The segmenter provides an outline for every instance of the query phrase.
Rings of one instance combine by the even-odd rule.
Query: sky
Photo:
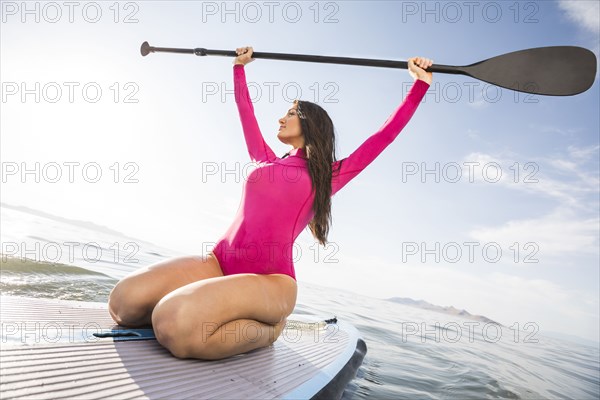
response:
[[[466,65],[502,54],[535,47],[574,45],[599,53],[600,13],[598,1],[448,2],[387,1],[265,2],[158,1],[124,2],[1,2],[0,75],[2,94],[0,113],[1,202],[26,206],[68,218],[90,221],[186,254],[205,254],[233,221],[250,164],[233,95],[232,57],[155,53],[143,58],[138,51],[142,41],[160,47],[224,49],[251,46],[256,51],[402,60],[415,56],[430,57],[435,64]],[[381,298],[411,297],[484,315],[508,326],[534,324],[542,331],[554,331],[599,341],[599,302],[599,88],[597,80],[587,92],[567,97],[531,95],[500,88],[465,76],[434,73],[432,85],[409,124],[383,153],[333,198],[329,246],[319,246],[307,228],[298,236],[295,263],[297,279]],[[316,102],[328,111],[336,127],[338,160],[348,155],[381,126],[402,100],[413,82],[406,70],[257,59],[245,67],[256,116],[267,144],[280,156],[292,148],[276,140],[278,122],[295,98]]]

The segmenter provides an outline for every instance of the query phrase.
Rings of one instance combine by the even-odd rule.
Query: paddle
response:
[[[597,61],[594,53],[587,49],[573,46],[555,46],[528,49],[508,53],[465,66],[454,66],[435,64],[427,69],[431,72],[465,75],[505,88],[521,92],[545,95],[567,96],[578,94],[585,91],[591,87],[595,79]],[[403,61],[293,54],[253,52],[252,58],[340,64],[407,69],[409,63]],[[212,55],[234,57],[238,56],[235,51],[205,49],[201,48],[189,49],[152,47],[145,41],[141,47],[141,55],[145,56],[153,52],[163,52],[189,54],[200,56]]]

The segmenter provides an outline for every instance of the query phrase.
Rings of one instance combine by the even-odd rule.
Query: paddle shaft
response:
[[[295,61],[338,64],[379,67],[403,69],[408,69],[408,63],[404,61],[373,59],[342,57],[314,55],[261,52],[253,52],[252,58],[259,59],[265,59]],[[216,50],[200,48],[190,49],[156,47],[148,46],[147,48],[148,52],[161,52],[185,54],[194,54],[198,56],[203,56],[212,55],[216,56],[237,57],[236,51],[222,50]],[[468,75],[461,67],[444,65],[438,64],[434,64],[427,69],[428,72],[435,72],[453,74],[461,74]]]

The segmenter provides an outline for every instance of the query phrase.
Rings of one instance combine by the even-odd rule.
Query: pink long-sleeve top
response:
[[[225,275],[241,273],[274,274],[286,274],[295,279],[294,257],[299,258],[298,248],[294,251],[295,239],[314,217],[312,208],[314,196],[305,153],[301,148],[293,149],[286,158],[278,158],[265,141],[259,128],[249,94],[243,65],[237,64],[233,67],[235,96],[249,156],[257,165],[244,182],[241,202],[233,222],[214,247],[213,251]],[[379,129],[367,139],[349,156],[333,163],[332,196],[363,170],[395,139],[413,115],[429,87],[424,80],[416,80],[404,100]],[[341,161],[339,176],[335,173]]]

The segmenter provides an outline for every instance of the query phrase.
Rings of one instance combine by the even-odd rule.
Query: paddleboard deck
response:
[[[221,360],[211,361],[176,358],[155,340],[152,329],[130,329],[116,325],[109,315],[105,304],[5,296],[0,298],[0,319],[2,338],[0,353],[0,399],[23,398],[49,399],[66,398],[90,399],[119,398],[178,398],[234,398],[323,399],[340,398],[347,383],[352,380],[366,353],[366,346],[355,327],[345,322],[292,314],[281,336],[270,346]]]

